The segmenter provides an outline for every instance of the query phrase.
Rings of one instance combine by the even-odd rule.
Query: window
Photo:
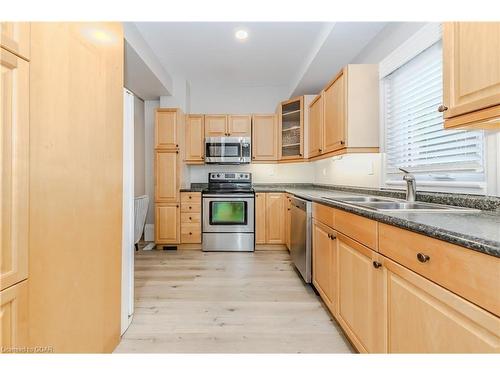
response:
[[[484,155],[484,136],[482,131],[468,131],[444,130],[442,114],[437,111],[438,106],[443,103],[442,78],[442,46],[439,25],[433,25],[420,31],[415,41],[410,40],[403,46],[406,50],[406,58],[393,53],[387,61],[381,63],[381,85],[383,102],[384,146],[385,157],[384,166],[385,185],[403,185],[400,168],[406,169],[416,175],[417,181],[421,186],[459,187],[471,190],[484,188],[485,180]],[[418,52],[409,58],[409,50],[413,42]]]

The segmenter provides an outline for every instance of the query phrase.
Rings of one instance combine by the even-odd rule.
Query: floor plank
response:
[[[310,286],[303,283],[296,272],[286,251],[258,251],[254,253],[206,253],[199,251],[140,251],[136,253],[135,284],[135,308],[133,321],[115,352],[162,353],[351,353],[353,349]]]

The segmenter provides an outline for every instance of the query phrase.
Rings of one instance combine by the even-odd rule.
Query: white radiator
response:
[[[141,237],[143,232],[149,203],[149,198],[146,194],[135,198],[134,205],[134,244],[137,244]]]

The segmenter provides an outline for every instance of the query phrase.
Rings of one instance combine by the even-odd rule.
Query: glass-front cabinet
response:
[[[280,126],[279,149],[280,155],[279,159],[284,161],[291,160],[303,159],[307,152],[304,148],[307,143],[304,138],[307,133],[308,113],[308,103],[315,97],[312,95],[305,95],[288,100],[281,103],[279,109],[279,119]]]

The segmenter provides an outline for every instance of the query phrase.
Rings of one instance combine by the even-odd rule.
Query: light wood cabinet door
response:
[[[387,269],[388,351],[394,353],[500,353],[500,318],[484,310],[398,264],[387,259],[384,264]]]
[[[180,243],[180,208],[178,203],[167,204],[161,203],[157,203],[156,206],[155,235],[155,242],[158,244],[175,244]]]
[[[339,233],[338,237],[338,319],[341,325],[348,334],[356,347],[360,352],[379,353],[386,351],[386,321],[383,290],[385,269],[379,255],[373,251],[351,239]]]
[[[444,105],[448,108],[444,113],[445,119],[491,107],[500,105],[500,22],[450,22],[444,24],[443,33],[443,93]],[[457,126],[472,120],[479,121],[493,116],[500,117],[500,109],[498,108],[494,111],[485,111],[473,117],[464,117],[463,121],[459,120],[454,122],[450,121],[445,123]]]
[[[291,246],[291,196],[287,194],[285,197],[285,239],[287,248],[290,250]]]
[[[0,22],[0,46],[21,57],[27,60],[30,60],[30,36],[31,26],[29,22]]]
[[[0,131],[0,162],[2,170],[1,175],[0,206],[1,210],[0,223],[0,289],[2,290],[28,277],[28,232],[29,210],[28,202],[29,198],[29,107],[29,63],[0,47],[1,90]]]
[[[337,252],[337,235],[333,230],[322,224],[314,220],[312,230],[312,240],[313,284],[316,288],[324,301],[331,311],[335,311],[334,291],[336,286]]]
[[[256,193],[255,198],[255,234],[256,244],[265,244],[266,242],[266,197],[267,193]]]
[[[12,349],[26,347],[28,344],[28,298],[27,281],[23,281],[0,292],[0,348],[7,353]]]
[[[186,119],[185,145],[186,149],[185,158],[186,162],[193,163],[203,163],[204,157],[204,115],[188,115]]]
[[[323,148],[322,153],[333,151],[345,147],[345,129],[346,125],[345,120],[345,110],[346,96],[345,83],[346,75],[343,70],[328,87],[324,90],[324,117],[323,140]]]
[[[266,242],[269,244],[285,244],[285,219],[283,214],[285,201],[283,193],[267,193],[266,202]]]
[[[320,155],[323,151],[323,141],[322,137],[324,117],[323,94],[321,94],[312,102],[309,108],[309,153],[308,157],[312,157]]]
[[[251,137],[251,115],[229,115],[228,118],[228,132],[229,136],[236,137]]]
[[[227,116],[225,115],[205,115],[205,137],[220,137],[228,135]]]
[[[252,160],[257,161],[276,161],[278,158],[278,128],[275,114],[270,114],[268,115],[253,115],[252,148]]]
[[[175,149],[179,147],[178,142],[178,115],[177,110],[173,109],[160,108],[156,110],[155,139],[155,149]]]
[[[179,201],[179,156],[178,151],[172,150],[161,151],[156,151],[155,155],[155,202],[175,202]]]

